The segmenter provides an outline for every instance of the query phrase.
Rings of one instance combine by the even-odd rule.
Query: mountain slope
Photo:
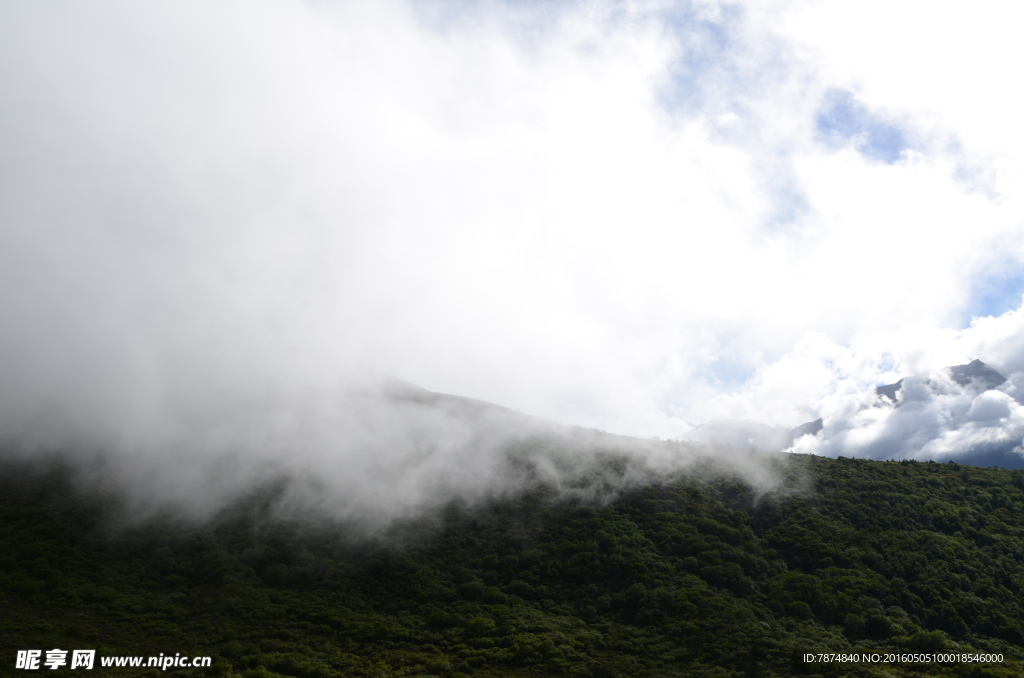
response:
[[[1018,602],[1024,594],[1024,473],[947,464],[893,463],[811,457],[775,457],[786,483],[766,496],[724,474],[705,478],[676,475],[621,491],[615,499],[592,502],[566,498],[548,484],[473,507],[451,503],[436,520],[410,520],[373,539],[351,536],[342,524],[274,518],[280,488],[264,487],[206,524],[192,527],[170,518],[132,527],[119,521],[117,497],[76,494],[66,471],[6,464],[0,474],[0,639],[3,675],[13,675],[14,650],[28,648],[97,648],[101,654],[209,653],[218,661],[204,675],[334,677],[347,676],[769,676],[814,675],[911,676],[1009,676],[1024,673],[1024,616]],[[980,664],[892,663],[807,664],[803,654],[870,652],[1001,654],[1003,661]],[[100,669],[90,675],[152,675],[141,671]]]

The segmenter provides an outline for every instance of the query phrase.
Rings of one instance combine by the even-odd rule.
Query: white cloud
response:
[[[856,90],[869,104],[898,112],[911,121],[916,118],[943,128],[975,153],[1004,158],[1017,165],[1024,142],[1015,120],[1019,120],[1024,104],[1009,83],[1016,64],[1024,58],[1024,50],[1013,28],[1022,19],[1019,7],[990,0],[972,5],[969,11],[948,2],[925,6],[913,1],[877,2],[873,0],[855,5],[831,1],[793,2],[770,10],[777,20],[771,23],[780,34],[808,51],[807,57],[817,59],[823,76]]]
[[[9,435],[90,434],[126,446],[176,435],[181,420],[214,416],[211,404],[301,392],[328,393],[364,369],[388,372],[433,389],[486,399],[554,419],[630,434],[679,436],[700,422],[728,416],[791,427],[884,380],[977,357],[1018,370],[1021,353],[1006,319],[959,329],[970,310],[972,280],[994,262],[1013,269],[1024,255],[1017,169],[1024,152],[1009,86],[1015,46],[965,29],[955,60],[941,38],[957,24],[943,9],[924,32],[910,30],[915,13],[878,6],[834,15],[797,2],[767,9],[730,3],[547,4],[531,8],[496,3],[412,4],[395,0],[377,3],[273,3],[5,6],[0,24],[0,145],[0,303],[1,429]],[[867,110],[901,126],[916,144],[891,164],[824,142],[814,125],[828,91],[849,90]]]
[[[1023,354],[1018,340],[1021,310],[1017,309],[996,317],[976,319],[970,327],[957,331],[920,327],[899,337],[891,345],[904,346],[911,359],[884,373],[878,368],[885,363],[885,355],[874,352],[870,343],[863,346],[863,352],[854,359],[863,365],[865,379],[840,381],[837,390],[820,400],[824,427],[820,434],[799,439],[794,446],[796,452],[888,459],[933,459],[995,464],[1024,464],[1024,419],[1020,386],[1024,373],[1018,367]],[[954,382],[940,364],[965,363],[981,356],[1008,379],[994,391],[972,385],[964,387]],[[873,383],[895,381],[897,373],[904,379],[897,406],[874,397]],[[915,353],[910,349],[914,346],[927,347]]]

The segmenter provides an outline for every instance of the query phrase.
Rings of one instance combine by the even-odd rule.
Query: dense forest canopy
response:
[[[1010,676],[1024,672],[1024,471],[948,464],[792,457],[777,458],[787,480],[777,491],[760,496],[727,475],[682,475],[634,487],[607,501],[567,500],[549,486],[477,507],[452,503],[437,516],[396,525],[384,535],[353,537],[342,524],[274,518],[274,502],[280,488],[266,487],[206,524],[192,526],[168,517],[129,524],[119,513],[116,497],[74,491],[68,473],[57,466],[44,471],[8,462],[0,476],[0,605],[0,638],[8,674],[18,648],[97,648],[100,655],[181,652],[215,657],[210,669],[188,669],[179,675],[324,678],[346,676],[684,676],[889,675]],[[975,664],[905,663],[806,663],[805,653],[999,653],[1004,661]],[[91,675],[158,675],[151,669],[97,669]]]

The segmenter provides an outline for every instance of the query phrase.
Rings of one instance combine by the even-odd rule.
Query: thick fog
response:
[[[758,495],[781,489],[786,460],[740,449],[625,437],[550,422],[481,401],[430,392],[392,378],[368,378],[328,389],[247,395],[239,393],[219,402],[201,401],[202,410],[160,411],[159,416],[143,420],[130,413],[113,438],[101,426],[111,421],[103,418],[87,428],[64,428],[66,421],[49,429],[73,436],[41,439],[37,431],[7,440],[4,455],[8,460],[58,462],[71,469],[78,488],[112,495],[132,521],[171,514],[193,520],[205,520],[240,501],[259,496],[272,499],[272,515],[282,518],[313,517],[343,521],[360,530],[377,531],[399,520],[431,517],[452,502],[468,507],[545,487],[554,498],[604,503],[635,485],[671,479],[680,475],[733,478],[745,483]]]
[[[822,12],[819,4],[716,2],[292,2],[4,4],[0,9],[0,436],[9,455],[69,454],[109,482],[201,508],[284,471],[330,488],[340,510],[391,515],[451,498],[500,493],[520,482],[505,453],[530,429],[518,416],[484,424],[375,396],[392,376],[436,391],[490,401],[548,421],[643,437],[681,438],[702,423],[731,418],[783,430],[825,415],[825,454],[859,444],[853,430],[882,426],[875,438],[898,444],[902,423],[872,423],[883,409],[847,404],[875,386],[979,357],[1010,375],[1024,368],[1022,353],[998,348],[1017,334],[998,319],[1019,305],[1023,259],[1020,100],[1009,91],[1022,45],[995,8],[973,17],[935,7],[925,20],[899,2]],[[920,440],[948,441],[1016,422],[1017,394],[947,405],[974,418],[948,435],[940,412]],[[639,467],[688,466],[697,449],[675,444],[635,443]],[[602,447],[590,433],[561,447],[590,459]],[[558,483],[574,465],[561,458]],[[965,47],[951,57],[949,34]]]

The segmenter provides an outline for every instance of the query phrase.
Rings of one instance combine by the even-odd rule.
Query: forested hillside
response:
[[[1024,674],[1024,472],[950,464],[866,461],[798,456],[779,460],[788,479],[779,491],[761,497],[726,476],[678,477],[621,492],[610,501],[590,503],[560,499],[551,487],[479,507],[451,505],[437,518],[406,522],[385,535],[355,537],[343,525],[273,518],[275,490],[268,487],[199,528],[167,518],[124,524],[116,498],[73,492],[66,469],[39,471],[8,463],[0,474],[0,672],[4,675],[162,675],[153,669],[14,670],[16,649],[95,648],[101,654],[208,654],[216,658],[212,668],[177,671],[176,675],[327,678],[337,676],[768,676],[813,675],[912,676],[1015,676]],[[1001,653],[1002,663],[806,663],[805,653]]]

